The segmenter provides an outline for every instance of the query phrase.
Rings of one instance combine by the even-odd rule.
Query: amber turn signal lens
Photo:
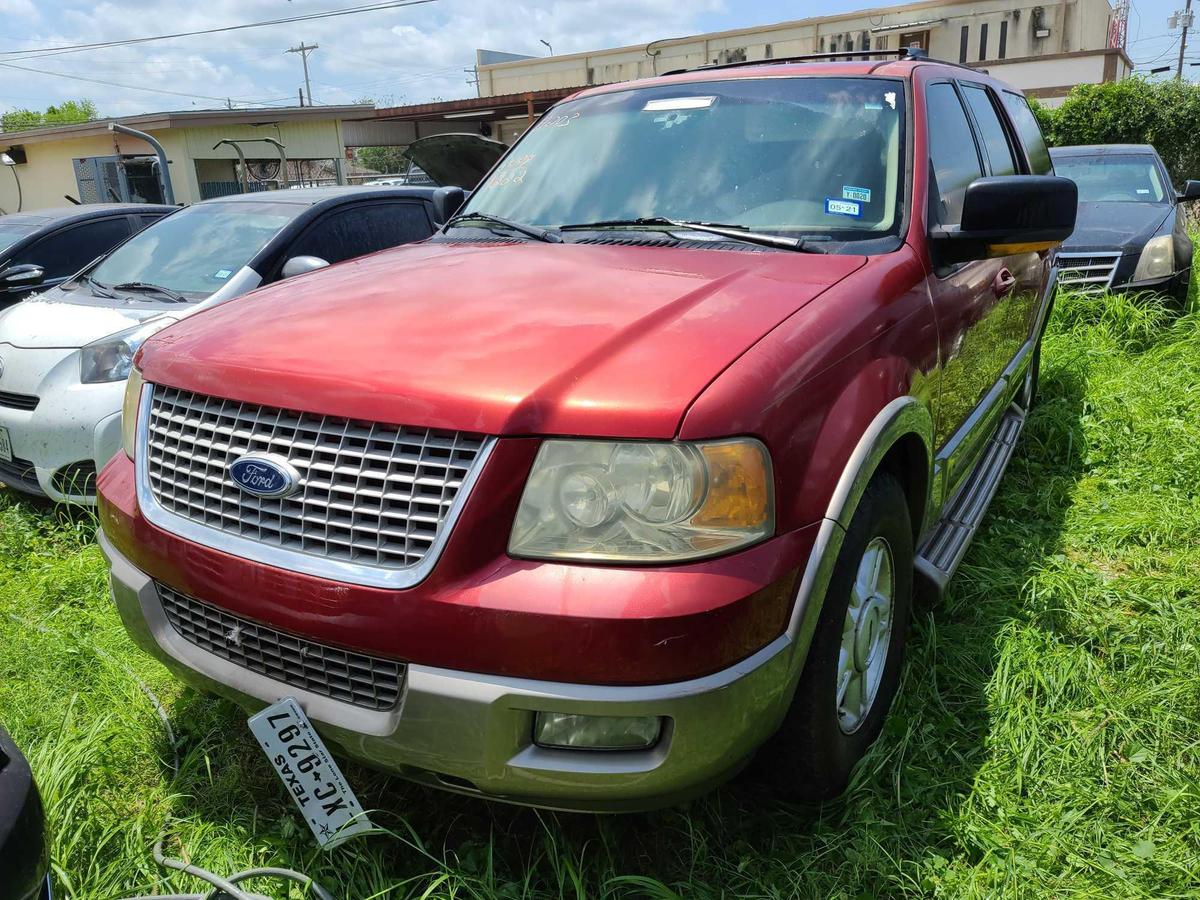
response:
[[[706,462],[709,475],[708,491],[703,504],[691,520],[696,527],[730,528],[754,528],[769,523],[773,517],[770,467],[764,447],[756,442],[733,441],[700,445],[700,450]]]

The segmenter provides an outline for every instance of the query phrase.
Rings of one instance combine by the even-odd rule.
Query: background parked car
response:
[[[61,283],[100,256],[106,253],[138,231],[176,209],[171,206],[143,204],[87,204],[0,216],[0,308],[16,302],[32,293]]]
[[[42,804],[28,764],[4,728],[0,726],[0,900],[49,900],[48,857]]]
[[[407,187],[325,187],[209,200],[178,211],[139,234],[65,283],[0,313],[0,484],[59,500],[92,502],[96,472],[120,447],[120,408],[132,356],[148,335],[202,308],[232,299],[265,284],[385,248],[428,237],[435,229],[439,189]]]
[[[1200,181],[1187,181],[1181,193],[1174,191],[1167,168],[1151,145],[1090,145],[1055,148],[1050,151],[1056,173],[1076,181],[1079,193],[1079,208],[1075,231],[1058,252],[1060,287],[1095,292],[1110,288],[1153,291],[1171,295],[1180,302],[1185,301],[1190,281],[1193,251],[1180,202],[1200,198]]]

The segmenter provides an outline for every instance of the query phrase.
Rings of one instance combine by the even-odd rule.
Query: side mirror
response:
[[[1062,176],[988,176],[971,182],[966,189],[960,226],[933,226],[930,236],[936,263],[950,264],[1017,253],[1049,250],[1069,237],[1074,229],[1078,204],[1076,183]]]
[[[303,255],[289,258],[283,266],[281,272],[281,277],[285,279],[315,271],[330,266],[329,262],[319,257],[308,255]]]
[[[1200,199],[1200,180],[1189,180],[1185,182],[1183,190],[1177,193],[1177,200],[1182,201],[1187,201]]]
[[[466,197],[465,191],[460,187],[439,187],[433,194],[433,203],[436,222],[439,226],[444,225],[464,204]]]
[[[43,268],[35,264],[17,264],[0,271],[0,285],[6,288],[15,289],[21,289],[36,286],[43,282],[45,273]]]

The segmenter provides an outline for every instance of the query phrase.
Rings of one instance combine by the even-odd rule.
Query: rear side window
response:
[[[990,175],[1011,175],[1017,172],[1017,164],[1007,135],[989,93],[983,86],[964,83],[962,85],[964,97],[974,117],[989,165]]]
[[[965,111],[954,86],[949,83],[935,83],[927,89],[927,117],[929,150],[934,182],[931,195],[936,202],[935,219],[938,224],[955,225],[960,223],[964,196],[969,183],[983,175],[974,137]]]
[[[73,275],[93,260],[107,253],[131,234],[130,224],[124,215],[85,223],[64,229],[39,240],[21,253],[14,263],[31,263],[41,266],[45,271],[46,279],[60,279]]]
[[[385,203],[349,207],[335,211],[322,218],[300,237],[288,252],[288,256],[312,255],[333,263],[429,237],[433,229],[423,204],[412,202]]]
[[[1036,119],[1025,97],[1006,91],[1003,95],[1003,101],[1029,159],[1032,174],[1041,175],[1053,174],[1053,165],[1043,136]]]

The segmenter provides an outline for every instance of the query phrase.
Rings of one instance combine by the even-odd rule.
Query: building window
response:
[[[980,30],[979,53],[979,61],[987,60],[988,25],[986,22],[981,24]]]
[[[961,27],[960,37],[959,63],[966,63],[967,58],[969,35],[969,26],[965,25]]]
[[[859,42],[859,50],[865,52],[870,50],[870,37],[868,31],[864,30],[860,33]],[[864,55],[860,58],[864,60],[870,59],[869,55]]]
[[[819,38],[819,53],[826,53],[826,41],[824,36]]]
[[[1003,20],[1000,24],[998,54],[998,59],[1006,59],[1006,49],[1008,25],[1007,20]]]
[[[885,35],[875,37],[875,50],[888,50],[888,36]]]
[[[773,51],[772,44],[766,43],[764,50],[764,59],[773,59]]]

